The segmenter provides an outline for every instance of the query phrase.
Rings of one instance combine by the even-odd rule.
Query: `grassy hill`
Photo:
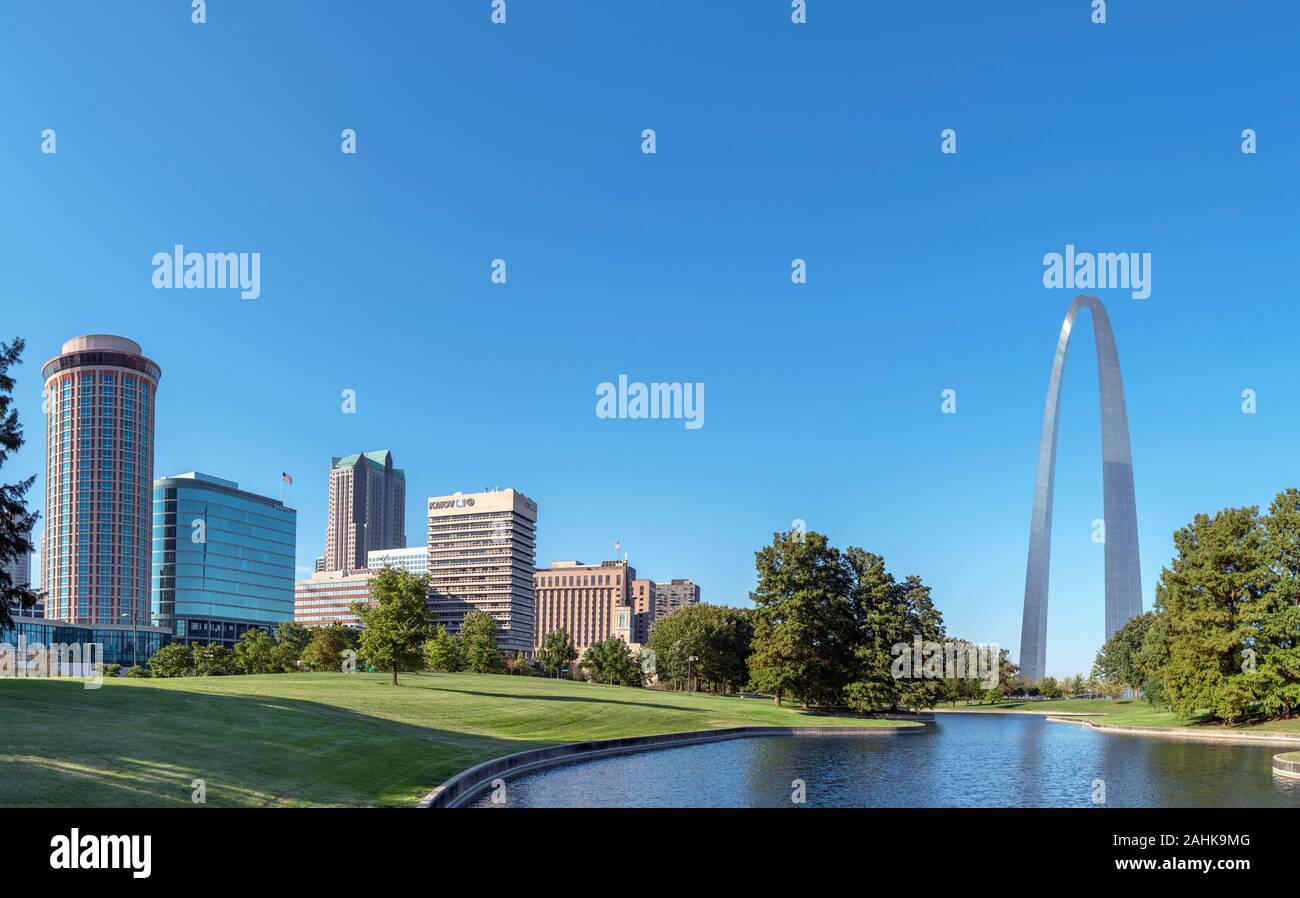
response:
[[[0,806],[191,806],[192,780],[205,780],[208,806],[410,806],[450,775],[484,759],[560,742],[748,725],[876,725],[890,722],[808,715],[758,699],[655,691],[534,678],[464,674],[406,674],[395,689],[386,674],[320,673],[157,680],[114,678],[89,691],[79,681],[0,679]]]

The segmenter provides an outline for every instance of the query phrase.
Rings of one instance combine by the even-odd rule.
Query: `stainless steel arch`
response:
[[[1131,618],[1142,613],[1142,601],[1132,460],[1122,379],[1112,327],[1102,303],[1094,297],[1079,295],[1072,303],[1063,322],[1048,387],[1037,466],[1029,543],[1019,664],[1024,678],[1038,680],[1045,672],[1052,505],[1058,429],[1060,390],[1072,328],[1079,309],[1087,307],[1093,319],[1099,376],[1102,441],[1103,509],[1105,528],[1105,621],[1107,638]]]

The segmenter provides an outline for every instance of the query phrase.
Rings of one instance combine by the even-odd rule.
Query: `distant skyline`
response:
[[[109,332],[135,340],[160,366],[154,475],[201,470],[274,498],[280,494],[298,511],[297,574],[306,577],[324,548],[330,457],[384,447],[406,471],[406,545],[423,542],[427,497],[511,486],[538,502],[537,564],[628,556],[643,578],[692,578],[707,602],[745,605],[754,581],[753,552],[794,522],[884,555],[893,574],[922,576],[953,635],[1018,651],[1034,467],[1053,342],[1075,292],[1094,292],[1107,304],[1123,367],[1132,442],[1144,608],[1149,609],[1177,527],[1228,505],[1267,504],[1279,489],[1300,484],[1300,401],[1295,392],[1300,128],[1289,101],[1299,7],[1244,2],[1228,14],[1113,3],[1106,26],[1090,24],[1087,3],[944,4],[942,29],[930,8],[817,0],[805,26],[790,25],[788,3],[714,2],[511,4],[508,25],[491,26],[486,2],[379,9],[303,2],[224,2],[196,27],[186,7],[159,1],[107,6],[24,5],[8,10],[0,38],[0,73],[14,85],[0,129],[0,164],[6,172],[0,338],[28,340],[15,394],[28,445],[0,473],[7,483],[43,470],[40,366],[74,335]],[[1076,346],[1063,389],[1054,520],[1048,674],[1087,673],[1102,638],[1103,557],[1090,526],[1102,513],[1096,358]],[[154,289],[154,257],[180,244],[196,252],[258,253],[258,297],[241,300],[239,289]],[[627,380],[706,385],[704,424],[598,416],[599,387]],[[1141,254],[1143,289],[1047,289],[1044,257],[1065,249]],[[1243,128],[1258,132],[1258,153],[1241,153]],[[491,283],[493,259],[508,261],[508,283]],[[57,131],[57,154],[41,154],[42,130]],[[343,129],[356,130],[356,155],[339,152]],[[957,154],[940,153],[943,130],[955,130]],[[806,260],[807,284],[791,283],[794,259]],[[656,130],[657,153],[640,152],[645,128]],[[954,391],[957,414],[942,414],[944,390]],[[1246,389],[1257,395],[1257,413],[1241,413]]]

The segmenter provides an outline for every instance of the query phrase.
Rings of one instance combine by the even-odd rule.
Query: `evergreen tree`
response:
[[[28,510],[25,497],[35,480],[34,476],[14,484],[0,484],[0,565],[27,557],[33,552],[32,532],[38,515]],[[12,406],[12,394],[15,382],[8,370],[19,363],[25,344],[20,337],[9,344],[0,343],[0,467],[24,445],[23,430],[19,422],[17,412]],[[10,605],[15,602],[20,608],[30,608],[40,597],[27,586],[15,584],[10,575],[0,567],[0,628],[12,625]]]
[[[775,533],[771,544],[755,553],[759,582],[751,597],[755,605],[753,651],[748,661],[754,687],[772,694],[777,705],[787,693],[807,705],[839,705],[852,668],[856,648],[854,610],[849,601],[850,576],[837,550],[830,546],[824,535],[810,531],[801,534]]]
[[[503,667],[503,657],[498,645],[495,620],[491,615],[484,612],[475,611],[466,615],[462,623],[460,636],[465,648],[469,670],[476,673],[500,673]]]
[[[1176,558],[1163,571],[1156,590],[1158,612],[1169,615],[1169,657],[1161,672],[1164,700],[1178,714],[1187,717],[1207,709],[1216,716],[1231,722],[1245,717],[1258,697],[1262,678],[1256,676],[1258,626],[1272,604],[1269,595],[1276,579],[1266,560],[1263,528],[1256,507],[1225,509],[1212,517],[1202,514],[1175,534]]]
[[[1276,495],[1264,523],[1264,539],[1265,553],[1273,573],[1273,588],[1253,607],[1243,612],[1247,625],[1253,629],[1252,640],[1256,655],[1254,659],[1253,686],[1260,698],[1260,710],[1264,715],[1291,718],[1300,708],[1300,490],[1290,488]]]

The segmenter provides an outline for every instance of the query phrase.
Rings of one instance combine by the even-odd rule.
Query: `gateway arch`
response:
[[[1035,482],[1025,587],[1020,656],[1021,675],[1030,680],[1042,679],[1045,669],[1052,506],[1058,429],[1060,390],[1072,329],[1080,309],[1087,308],[1093,319],[1099,375],[1102,447],[1103,503],[1105,543],[1105,622],[1107,638],[1133,617],[1142,613],[1142,604],[1135,501],[1130,443],[1121,372],[1112,328],[1103,304],[1094,297],[1079,295],[1072,303],[1063,322],[1048,385]]]

